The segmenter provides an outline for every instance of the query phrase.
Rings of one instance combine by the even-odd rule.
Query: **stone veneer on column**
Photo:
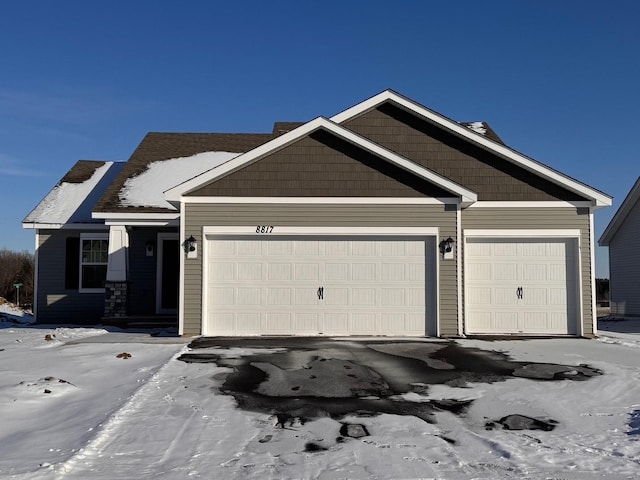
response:
[[[121,282],[107,281],[105,284],[105,303],[104,316],[113,318],[116,317],[127,317],[127,291],[128,289],[127,282]]]

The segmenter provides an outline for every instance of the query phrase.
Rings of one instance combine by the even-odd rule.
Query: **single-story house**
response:
[[[345,335],[446,336],[516,334],[592,336],[595,332],[593,211],[612,204],[609,196],[507,147],[485,122],[458,123],[389,89],[335,115],[300,123],[276,123],[271,134],[232,134],[148,133],[126,163],[79,161],[24,221],[24,227],[36,230],[37,275],[35,313],[38,322],[81,322],[175,314],[180,335]]]
[[[617,316],[640,317],[640,177],[635,183],[608,225],[598,242],[602,246],[607,246],[609,251],[609,263],[610,315]]]

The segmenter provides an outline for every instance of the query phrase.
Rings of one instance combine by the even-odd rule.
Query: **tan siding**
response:
[[[187,204],[185,208],[185,236],[193,235],[201,246],[203,241],[202,232],[203,226],[236,226],[251,225],[302,226],[439,227],[441,237],[450,236],[455,239],[456,231],[456,211],[445,211],[444,206],[422,205],[287,205],[280,204],[252,205],[245,204],[234,205]],[[200,334],[202,318],[202,268],[203,256],[199,255],[197,259],[185,259],[185,299],[184,334]],[[455,335],[457,331],[457,298],[456,267],[455,260],[440,261],[440,326],[442,335]]]
[[[610,272],[610,290],[611,314],[623,316],[640,316],[640,297],[639,293],[640,277],[640,201],[633,208],[610,242],[609,246]]]
[[[81,231],[61,230],[39,230],[38,261],[38,270],[36,274],[38,278],[36,297],[37,321],[41,323],[68,323],[83,324],[98,323],[104,312],[104,293],[79,293],[77,289],[65,289],[65,273],[66,239],[70,237],[80,238]]]
[[[590,230],[589,214],[587,209],[566,208],[470,208],[463,211],[462,216],[463,235],[465,229],[580,229],[581,233],[580,242],[581,246],[580,253],[583,320],[583,331],[587,334],[593,331],[591,271]]]

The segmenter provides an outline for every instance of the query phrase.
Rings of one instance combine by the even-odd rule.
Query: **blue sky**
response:
[[[274,121],[297,121],[332,115],[389,87],[457,121],[486,120],[509,146],[615,197],[614,206],[596,213],[596,239],[601,233],[640,173],[637,151],[640,73],[640,1],[455,1],[245,1],[229,2],[109,1],[26,1],[4,4],[0,21],[0,188],[4,212],[0,217],[0,248],[33,250],[34,231],[22,230],[20,222],[78,159],[126,160],[148,131],[211,132],[270,132]],[[607,250],[597,249],[597,276],[607,276]]]

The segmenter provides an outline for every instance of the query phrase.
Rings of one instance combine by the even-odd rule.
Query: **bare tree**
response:
[[[20,304],[25,305],[29,305],[33,304],[35,263],[33,254],[25,251],[21,252],[17,252],[5,249],[0,249],[0,296],[15,303],[17,302],[16,289],[14,285],[19,284],[23,284],[20,288]]]

